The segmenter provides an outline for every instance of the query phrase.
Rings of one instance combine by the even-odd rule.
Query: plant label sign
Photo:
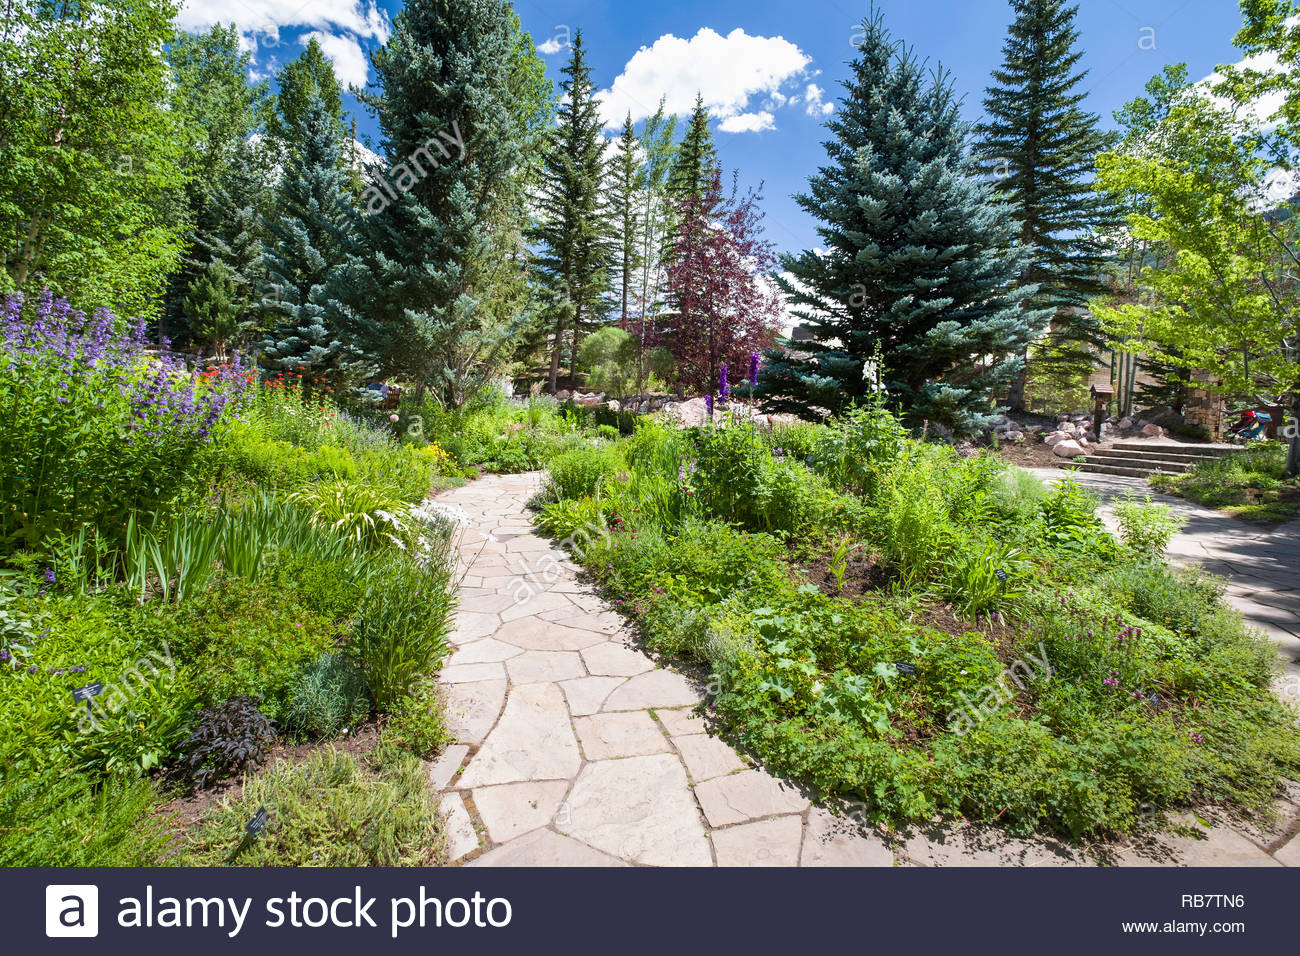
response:
[[[996,569],[994,573],[998,580],[1004,583],[1008,580],[1008,573],[1001,569]]]
[[[269,814],[265,807],[260,807],[250,821],[246,826],[247,833],[250,837],[255,838],[264,830],[269,819]]]
[[[913,664],[905,662],[896,662],[895,666],[900,674],[911,675],[916,673],[916,668]]]
[[[104,688],[102,682],[96,682],[76,688],[72,692],[75,702],[85,702],[88,714],[93,714],[91,699],[96,696],[102,693]]]

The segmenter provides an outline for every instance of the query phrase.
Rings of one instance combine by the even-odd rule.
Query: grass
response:
[[[1275,442],[1260,442],[1216,460],[1199,463],[1180,475],[1156,475],[1151,478],[1152,487],[1160,491],[1174,494],[1203,505],[1250,521],[1271,522],[1285,521],[1300,512],[1300,479],[1285,479],[1284,474],[1287,450],[1285,445]]]

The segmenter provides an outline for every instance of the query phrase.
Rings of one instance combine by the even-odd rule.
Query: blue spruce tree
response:
[[[1010,207],[995,196],[964,144],[968,130],[946,73],[932,73],[909,50],[894,42],[878,13],[862,24],[863,36],[841,107],[827,126],[834,138],[825,144],[829,161],[810,181],[810,192],[795,199],[818,220],[825,251],[783,257],[783,265],[794,278],[779,280],[794,313],[813,337],[770,353],[758,390],[770,409],[804,414],[834,412],[873,396],[877,374],[900,411],[916,426],[926,419],[962,434],[973,433],[992,419],[996,399],[1022,367],[1021,354],[1048,322],[1049,312],[1023,307],[1033,288],[1014,286],[1023,266]],[[875,370],[872,360],[878,348],[884,367]]]
[[[305,400],[316,391],[312,382],[319,378],[338,393],[372,372],[374,365],[355,341],[355,330],[350,328],[349,313],[340,304],[338,291],[344,280],[341,269],[357,239],[360,217],[351,202],[346,171],[342,165],[338,123],[318,96],[312,99],[303,116],[301,145],[289,158],[278,193],[278,216],[268,224],[269,237],[263,262],[268,277],[263,304],[276,321],[271,336],[261,344],[267,364],[284,369],[303,372]]]

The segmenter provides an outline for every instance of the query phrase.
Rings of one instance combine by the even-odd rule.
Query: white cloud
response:
[[[754,113],[741,113],[723,119],[719,125],[719,129],[723,132],[733,133],[754,132],[775,129],[774,115],[766,110]]]
[[[811,59],[794,44],[781,37],[750,36],[738,27],[725,36],[705,27],[688,40],[669,33],[659,37],[650,47],[642,47],[626,64],[623,71],[600,96],[608,126],[617,126],[630,111],[634,123],[652,114],[663,96],[666,111],[681,116],[691,113],[698,90],[711,114],[722,121],[720,128],[725,131],[753,131],[774,128],[774,119],[770,113],[749,111],[751,96],[778,106],[787,102],[781,88],[804,77]]]
[[[560,41],[558,37],[553,37],[536,46],[537,51],[544,55],[553,55],[565,48],[565,44]]]
[[[318,31],[314,31],[300,38],[305,44],[312,36],[316,39],[324,54],[333,64],[336,76],[345,88],[349,85],[364,87],[368,81],[369,71],[369,61],[365,51],[355,37],[348,35],[334,35]]]
[[[203,31],[215,24],[234,22],[241,33],[263,48],[278,45],[282,29],[295,27],[346,32],[363,39],[369,38],[381,43],[386,42],[391,33],[391,20],[374,0],[242,0],[186,0],[175,20],[177,26],[186,31]]]
[[[829,115],[835,108],[833,102],[828,102],[824,100],[825,91],[815,83],[808,83],[805,90],[805,112],[810,116],[819,117]]]

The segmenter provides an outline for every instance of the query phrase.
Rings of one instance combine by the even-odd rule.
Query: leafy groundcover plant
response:
[[[1131,503],[1129,543],[1115,541],[1095,514],[1096,502],[1068,479],[1051,488],[989,456],[962,458],[950,447],[907,439],[887,411],[873,407],[825,425],[760,431],[739,415],[693,431],[650,420],[617,444],[570,452],[557,460],[548,485],[536,501],[541,528],[578,542],[574,553],[640,623],[649,646],[707,665],[711,672],[707,710],[724,734],[780,772],[811,784],[828,799],[851,802],[885,826],[960,816],[1021,833],[1046,830],[1078,839],[1132,830],[1160,810],[1213,802],[1245,813],[1266,808],[1281,777],[1300,772],[1300,730],[1269,686],[1277,665],[1274,649],[1221,601],[1222,585],[1207,575],[1170,569],[1159,554],[1173,529],[1163,513]]]

